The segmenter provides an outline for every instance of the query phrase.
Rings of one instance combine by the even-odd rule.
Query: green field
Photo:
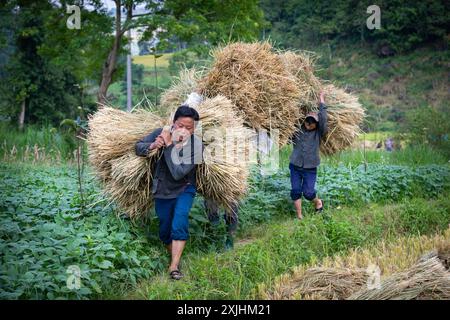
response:
[[[297,265],[343,253],[350,249],[405,235],[432,234],[446,229],[450,218],[450,203],[448,199],[450,183],[450,167],[446,164],[434,163],[431,158],[412,160],[406,165],[374,162],[365,167],[347,157],[348,162],[337,164],[324,164],[319,171],[318,190],[326,202],[325,215],[314,215],[311,205],[305,205],[305,220],[297,222],[289,198],[289,177],[286,168],[271,177],[260,176],[255,170],[252,175],[250,192],[240,208],[240,222],[235,251],[225,253],[223,245],[226,234],[224,225],[213,228],[206,219],[201,199],[197,199],[190,216],[190,239],[187,246],[183,268],[187,275],[184,281],[177,283],[168,281],[166,271],[168,256],[158,240],[156,219],[152,213],[147,223],[134,224],[115,216],[120,212],[101,197],[101,189],[89,171],[84,174],[83,199],[78,191],[76,167],[69,165],[54,166],[6,163],[0,165],[1,269],[0,273],[1,297],[10,299],[69,298],[84,299],[88,298],[203,299],[253,298],[260,285],[270,285],[274,279]],[[71,290],[66,285],[67,271],[70,266],[80,266],[82,287],[78,290]]]
[[[141,64],[148,68],[154,68],[155,62],[154,55],[149,54],[151,55],[133,56],[132,59],[133,63],[136,64]],[[170,53],[166,54],[162,54],[162,56],[157,58],[156,61],[156,67],[163,68],[167,68],[169,65],[169,61],[172,55],[173,54]]]

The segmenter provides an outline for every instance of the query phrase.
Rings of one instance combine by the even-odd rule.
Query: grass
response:
[[[50,126],[26,126],[22,132],[16,127],[6,122],[0,122],[0,156],[3,161],[15,161],[30,162],[34,163],[39,162],[52,162],[61,163],[65,161],[73,159],[76,148],[76,142],[73,134],[64,132],[62,129]]]
[[[368,112],[366,126],[373,131],[397,131],[399,125],[405,118],[405,114],[411,110],[424,106],[441,107],[444,111],[450,96],[448,89],[449,83],[445,66],[449,58],[449,50],[436,50],[430,47],[420,48],[406,54],[380,58],[369,49],[358,45],[344,44],[331,50],[327,47],[309,48],[319,53],[321,57],[318,62],[320,70],[318,74],[324,79],[334,81],[340,85],[354,91],[360,98],[361,102]]]
[[[431,234],[447,228],[450,215],[450,200],[444,195],[436,200],[415,199],[391,205],[383,205],[373,204],[365,208],[355,208],[347,207],[329,212],[329,216],[315,215],[306,217],[302,222],[296,221],[291,217],[285,217],[265,225],[258,238],[248,244],[237,247],[234,251],[220,254],[214,253],[193,253],[186,255],[183,267],[186,277],[184,281],[170,282],[165,271],[150,281],[142,282],[136,291],[130,292],[127,298],[162,299],[255,299],[258,286],[271,284],[278,276],[291,270],[293,266],[319,260],[329,256],[346,252],[350,249],[374,244],[378,241],[390,239],[405,235]],[[409,219],[414,215],[429,217],[424,221],[417,219]]]
[[[437,164],[442,165],[449,164],[450,159],[442,152],[428,145],[407,145],[406,147],[392,152],[388,152],[382,149],[380,150],[367,149],[365,152],[363,148],[358,148],[345,150],[330,156],[321,156],[322,164],[332,166],[337,166],[341,165],[348,166],[355,166],[367,163],[368,164],[402,165],[415,166],[433,164]],[[284,146],[280,151],[280,167],[285,170],[288,167],[290,154],[292,153],[292,146]]]
[[[337,253],[379,239],[400,234],[432,233],[448,223],[449,204],[443,195],[448,195],[448,168],[444,166],[428,166],[415,168],[376,166],[368,172],[342,167],[326,167],[327,175],[320,176],[318,189],[335,202],[326,200],[332,214],[330,219],[312,215],[312,206],[305,205],[306,219],[297,226],[292,218],[292,205],[289,199],[289,182],[286,170],[270,177],[261,177],[253,173],[249,195],[241,206],[237,249],[235,253],[222,253],[226,234],[224,224],[214,229],[205,217],[201,197],[197,198],[190,214],[190,238],[185,252],[189,273],[200,276],[185,284],[182,291],[176,293],[171,283],[164,286],[166,280],[165,268],[170,260],[158,238],[158,222],[154,215],[145,223],[134,225],[126,220],[115,218],[117,210],[100,196],[100,188],[88,171],[83,184],[85,199],[81,198],[78,191],[76,169],[72,166],[33,165],[25,163],[0,163],[0,245],[1,257],[0,284],[3,298],[72,298],[76,299],[126,297],[135,289],[137,283],[156,281],[158,290],[148,292],[147,298],[200,298],[249,297],[256,282],[268,283],[294,265],[309,261],[312,256],[324,256]],[[71,265],[81,266],[83,289],[75,292],[66,288],[67,268]],[[430,201],[405,199],[424,195],[434,198]],[[196,293],[186,294],[185,290],[195,289]],[[210,273],[220,274],[217,278]]]
[[[384,141],[389,137],[393,137],[395,134],[396,133],[391,131],[385,132],[375,131],[377,132],[371,132],[363,134],[360,135],[359,140],[360,141],[365,141],[363,140],[374,142]]]

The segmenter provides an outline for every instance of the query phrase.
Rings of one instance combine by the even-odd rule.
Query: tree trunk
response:
[[[18,123],[19,127],[19,130],[23,130],[24,126],[25,113],[26,107],[26,103],[25,98],[22,102],[21,111],[19,117]]]
[[[106,97],[107,91],[112,80],[113,75],[116,70],[117,58],[120,45],[123,34],[123,30],[121,30],[121,0],[115,0],[116,5],[115,28],[115,36],[113,46],[103,67],[101,83],[100,84],[97,98],[98,102],[102,104],[106,102]]]
[[[113,47],[108,56],[103,68],[102,77],[98,93],[98,103],[106,103],[106,96],[108,88],[111,83],[113,74],[116,70],[116,66],[118,50],[120,42],[120,39],[116,37],[114,41]]]

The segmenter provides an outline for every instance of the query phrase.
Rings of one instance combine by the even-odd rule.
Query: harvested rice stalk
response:
[[[291,51],[287,51],[283,52],[279,52],[279,57],[289,72],[295,77],[298,88],[302,94],[297,101],[300,108],[302,109],[309,110],[315,108],[319,99],[319,94],[322,89],[322,84],[319,79],[315,75],[315,62],[317,58],[313,53],[304,51],[295,52]]]
[[[324,86],[325,97],[328,108],[328,132],[325,137],[322,138],[320,149],[323,154],[332,154],[345,149],[352,145],[361,132],[360,126],[364,118],[364,110],[359,102],[357,97],[338,88],[331,84]]]
[[[89,160],[96,170],[97,175],[104,181],[110,177],[111,171],[111,165],[110,161],[118,158],[130,152],[134,151],[134,143],[156,128],[162,126],[163,122],[161,118],[145,110],[138,110],[132,113],[128,113],[114,108],[103,106],[93,115],[89,116],[89,132],[87,137],[87,141],[89,149]]]
[[[146,110],[137,110],[133,113],[129,113],[103,105],[95,114],[89,117],[89,132],[87,138],[89,150],[89,161],[103,184],[105,196],[114,202],[133,219],[143,217],[148,211],[152,204],[152,199],[149,186],[151,182],[151,169],[156,159],[154,152],[147,158],[142,158],[135,155],[134,145],[137,141],[155,129],[162,126],[163,120],[159,117]]]
[[[197,89],[199,79],[202,77],[203,72],[199,71],[194,68],[189,69],[184,69],[180,70],[179,75],[172,83],[169,89],[165,90],[161,96],[160,100],[160,104],[163,109],[167,109],[167,114],[174,112],[186,99],[189,94],[196,91]]]
[[[127,113],[113,108],[103,107],[97,113],[90,117],[88,140],[90,160],[97,174],[102,180],[105,194],[133,219],[145,217],[152,205],[153,199],[150,191],[152,182],[152,173],[160,153],[153,151],[146,158],[135,156],[134,145],[138,140],[157,128],[172,122],[172,115],[164,120],[148,111],[138,110],[134,113]],[[199,166],[197,176],[198,189],[200,193],[215,200],[220,206],[229,207],[240,200],[246,192],[249,161],[244,160],[243,154],[248,154],[248,145],[240,143],[222,144],[216,144],[213,152],[208,153],[208,161]],[[202,133],[206,133],[213,129],[214,138],[218,139],[218,133],[226,132],[231,141],[242,141],[251,139],[252,131],[242,126],[243,120],[234,112],[232,102],[224,97],[219,96],[212,99],[207,99],[197,107],[200,115]],[[211,135],[203,135],[209,139],[204,141],[206,147],[212,146]]]
[[[284,291],[281,299],[287,299],[292,297],[298,295],[298,298],[307,298],[331,300],[342,300],[349,296],[356,290],[366,284],[368,276],[365,269],[335,268],[329,268],[320,267],[308,269],[302,277],[296,281],[290,289]]]
[[[258,130],[262,128],[267,130],[278,129],[280,136],[280,145],[286,144],[295,131],[295,126],[298,121],[300,111],[297,105],[297,101],[301,95],[295,79],[287,70],[280,58],[272,51],[272,47],[268,42],[258,43],[244,43],[238,42],[213,50],[214,63],[211,69],[199,82],[199,89],[202,95],[212,98],[218,95],[223,95],[232,101],[239,114],[243,115],[247,125]]]
[[[348,300],[401,300],[424,299],[441,299],[446,300],[450,299],[450,273],[445,267],[442,260],[439,259],[439,253],[436,250],[425,255],[412,267],[406,271],[391,276],[383,280],[380,288],[372,289],[364,288],[350,296]]]

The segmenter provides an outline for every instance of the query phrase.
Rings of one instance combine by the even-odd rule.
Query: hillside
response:
[[[318,51],[321,56],[318,61],[321,77],[335,82],[358,94],[361,101],[368,111],[368,117],[366,127],[370,131],[389,131],[394,130],[404,123],[407,114],[413,110],[429,106],[437,110],[448,110],[448,102],[450,97],[449,86],[449,68],[450,54],[448,50],[437,50],[432,47],[422,48],[409,53],[380,58],[369,49],[354,45],[350,46],[346,45],[333,50],[319,49]]]

